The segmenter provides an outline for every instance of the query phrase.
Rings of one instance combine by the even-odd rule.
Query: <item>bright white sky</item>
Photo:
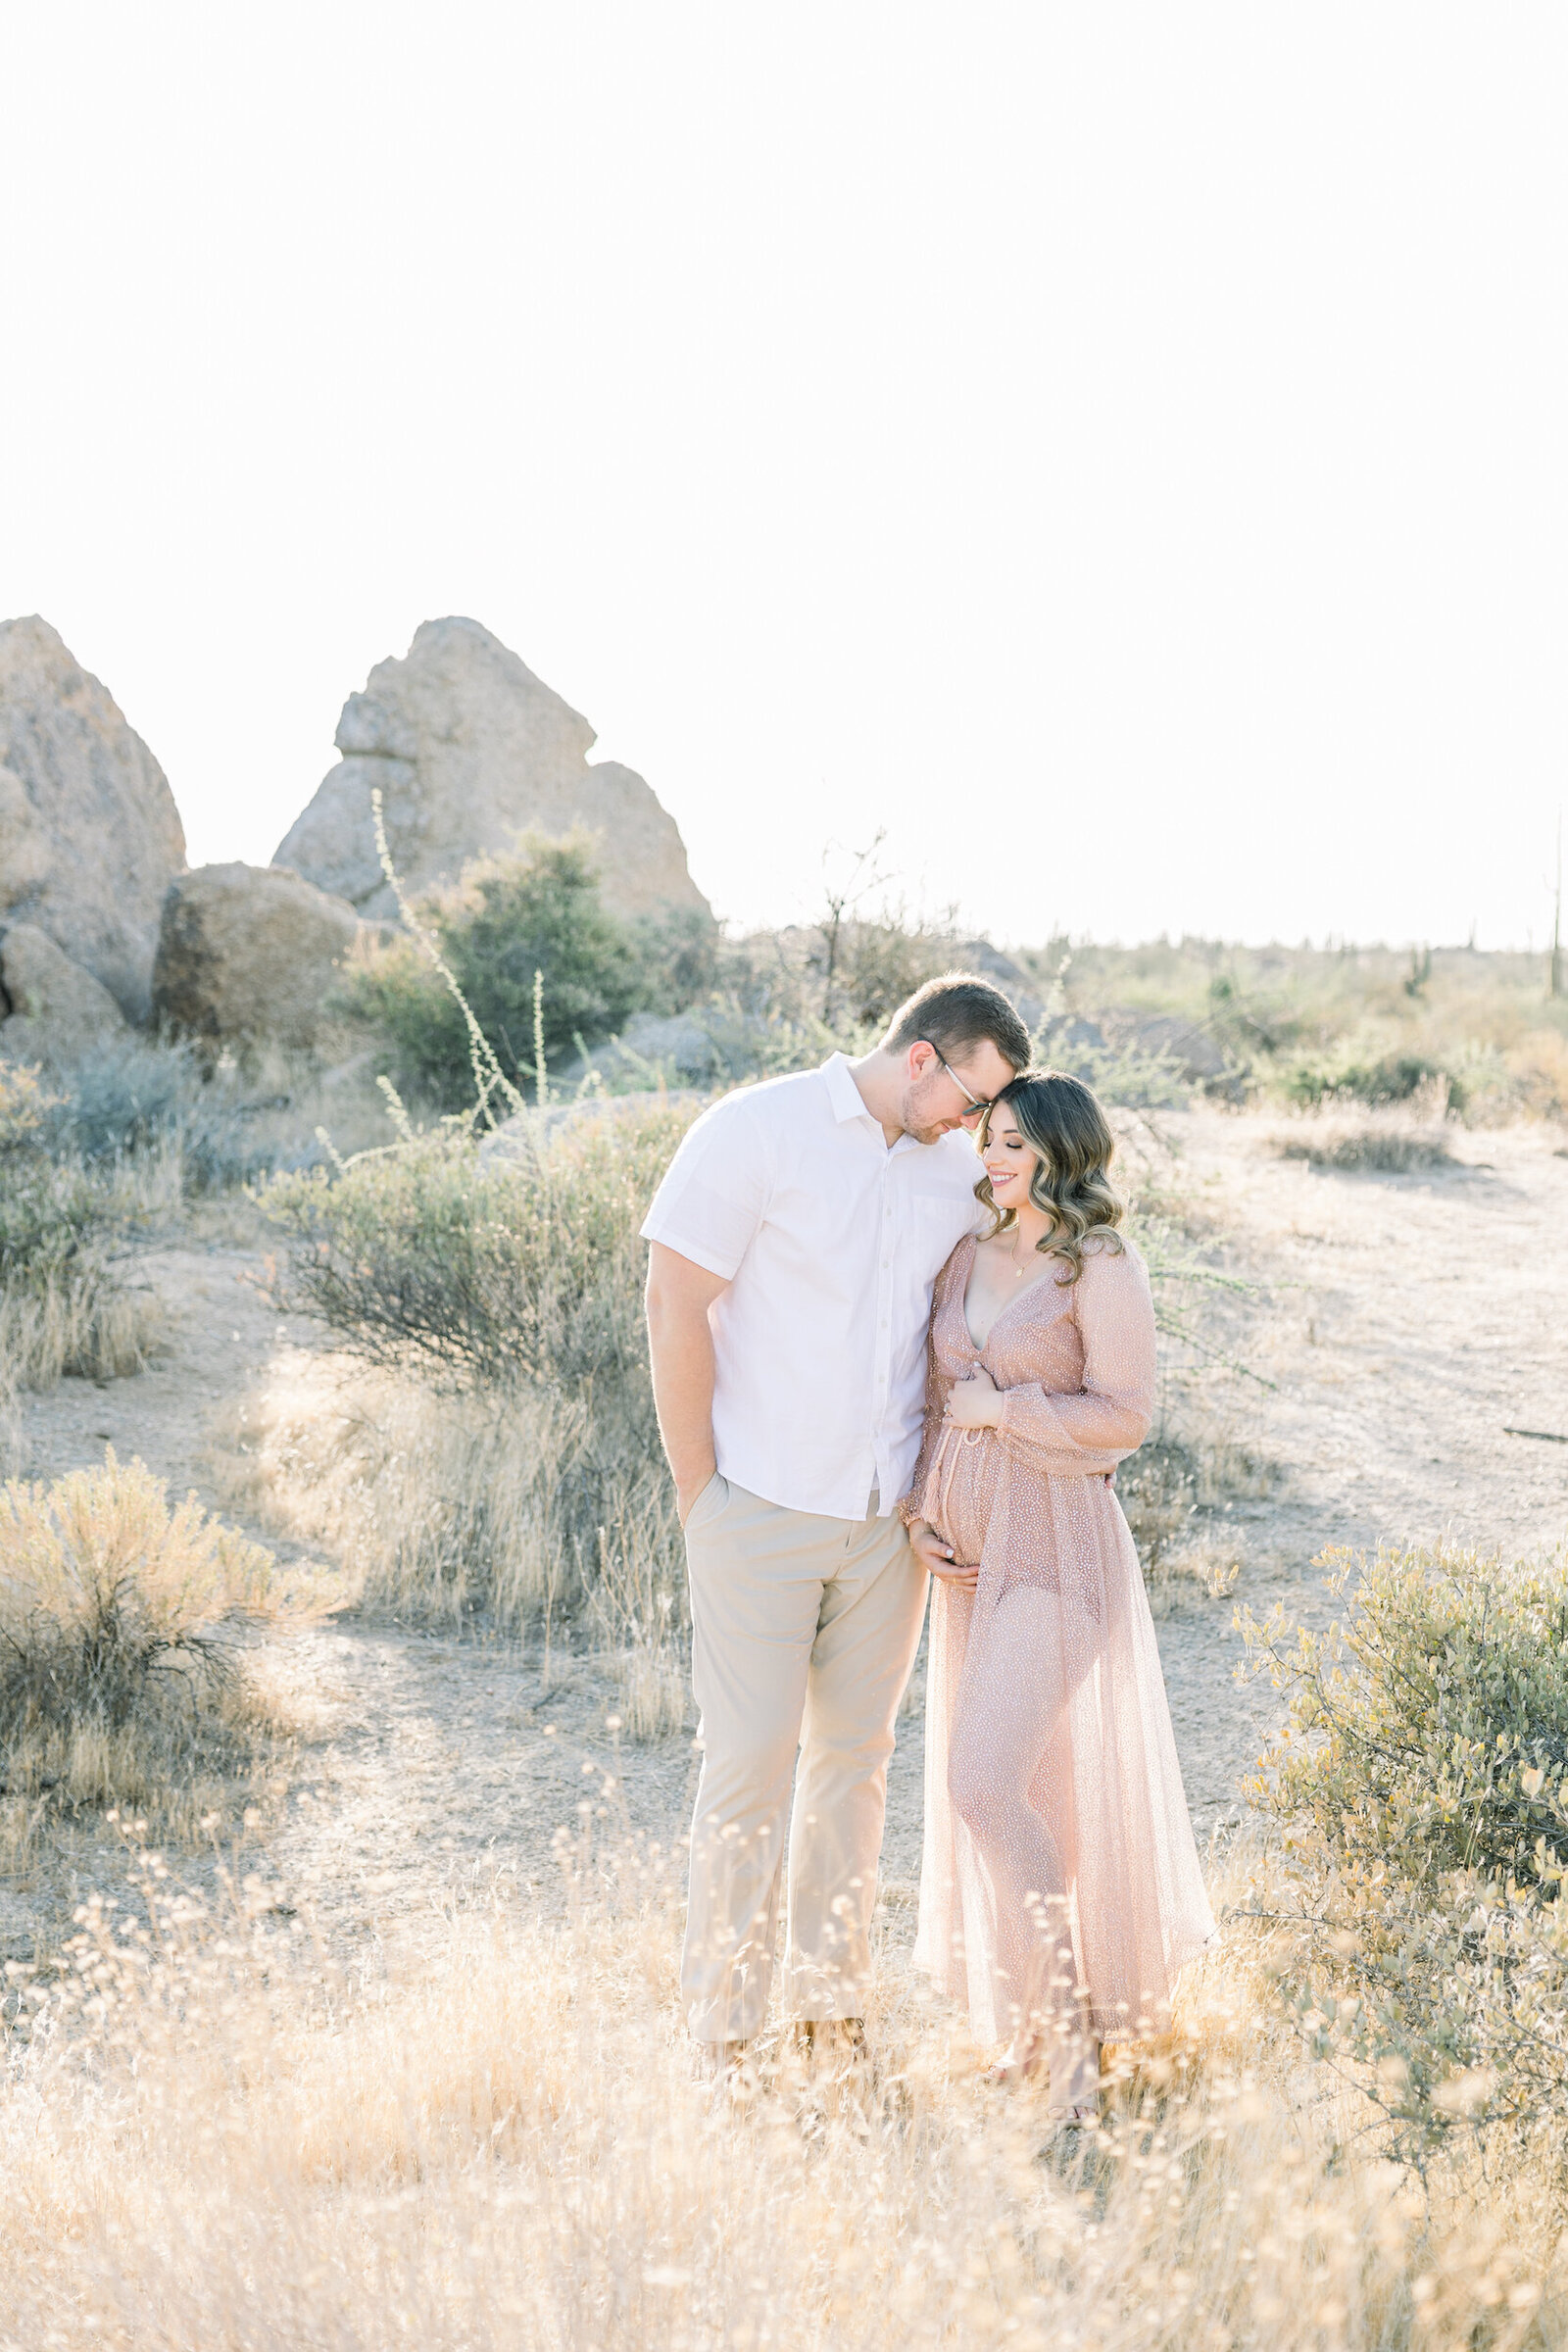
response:
[[[1553,832],[1568,774],[1568,14],[1558,0],[1148,4],[698,0],[0,0],[4,288],[0,396],[0,614],[40,611],[110,688],[171,775],[194,859],[266,859],[327,767],[341,701],[428,615],[474,614],[580,710],[677,815],[697,878],[730,918],[782,921],[815,906],[825,849],[889,833],[882,858],[918,901],[955,898],[1001,940],[1176,932],[1540,943],[1548,922]]]

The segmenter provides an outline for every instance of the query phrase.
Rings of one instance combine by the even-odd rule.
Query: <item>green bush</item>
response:
[[[607,1108],[559,1121],[527,1114],[508,1132],[514,1156],[484,1158],[464,1124],[455,1121],[331,1169],[279,1175],[260,1195],[267,1212],[292,1239],[290,1290],[298,1304],[325,1320],[350,1353],[378,1366],[419,1366],[451,1385],[573,1387],[610,1369],[641,1368],[639,1224],[691,1111],[668,1106],[622,1118]]]
[[[51,1070],[55,1096],[42,1126],[52,1155],[97,1168],[160,1153],[176,1154],[179,1188],[187,1195],[205,1195],[242,1183],[270,1164],[276,1153],[255,1134],[259,1114],[277,1107],[277,1094],[245,1081],[231,1063],[207,1071],[194,1045],[187,1042],[129,1037],[96,1047]]]
[[[718,926],[703,908],[669,906],[659,913],[634,916],[628,927],[641,977],[643,992],[639,1008],[662,1016],[673,1015],[722,990],[725,960]]]
[[[1287,1076],[1285,1090],[1289,1100],[1308,1107],[1336,1098],[1348,1098],[1376,1107],[1408,1102],[1425,1090],[1446,1089],[1448,1104],[1456,1112],[1464,1109],[1467,1093],[1463,1082],[1450,1068],[1416,1054],[1392,1054],[1369,1063],[1352,1060],[1306,1061],[1297,1065]]]
[[[569,1055],[577,1039],[606,1037],[650,1000],[647,956],[669,942],[657,924],[640,933],[603,906],[589,840],[574,836],[559,842],[533,837],[515,857],[495,858],[468,867],[460,891],[421,909],[420,913],[511,1085],[531,1088],[535,1079],[535,974],[542,974],[542,1027],[547,1063]],[[401,1083],[446,1110],[457,1111],[473,1098],[469,1033],[461,1005],[416,941],[401,940],[358,968],[349,983],[352,1008],[390,1037]],[[679,953],[693,957],[694,944],[682,934]]]
[[[12,1295],[41,1290],[63,1276],[84,1276],[89,1265],[99,1263],[90,1248],[99,1223],[100,1201],[80,1170],[57,1167],[40,1153],[8,1159],[0,1186],[0,1289]]]
[[[1264,1626],[1244,1616],[1244,1632],[1259,1665],[1291,1691],[1290,1721],[1252,1792],[1281,1822],[1298,1896],[1281,1981],[1320,2053],[1342,2057],[1390,2117],[1400,2151],[1409,2155],[1459,2127],[1568,2125],[1568,1910],[1562,1895],[1568,1857],[1568,1557],[1511,1568],[1443,1547],[1327,1557],[1348,1611],[1327,1635],[1292,1634],[1279,1612]]]
[[[459,1122],[328,1171],[275,1178],[260,1197],[292,1243],[284,1285],[292,1302],[323,1317],[348,1352],[374,1366],[422,1375],[424,1385],[462,1392],[434,1421],[403,1399],[408,1431],[390,1443],[396,1458],[373,1474],[380,1489],[403,1492],[416,1457],[447,1462],[436,1513],[413,1496],[400,1518],[433,1520],[389,1547],[377,1584],[402,1616],[448,1624],[461,1611],[515,1633],[532,1614],[586,1612],[623,1659],[631,1723],[647,1730],[680,1718],[679,1685],[668,1654],[679,1621],[679,1543],[654,1408],[642,1308],[643,1247],[637,1233],[659,1179],[692,1112],[657,1101],[522,1116],[505,1136],[514,1157],[484,1157]]]
[[[0,1294],[37,1291],[81,1260],[95,1221],[92,1194],[80,1177],[64,1173],[52,1164],[45,1148],[49,1120],[60,1100],[46,1089],[36,1068],[0,1063]]]
[[[139,1370],[157,1340],[161,1321],[156,1307],[130,1295],[122,1283],[109,1253],[117,1215],[105,1182],[77,1164],[55,1162],[47,1150],[49,1123],[59,1101],[42,1086],[37,1071],[0,1063],[0,1397],[20,1387],[48,1389],[67,1371],[102,1379]]]

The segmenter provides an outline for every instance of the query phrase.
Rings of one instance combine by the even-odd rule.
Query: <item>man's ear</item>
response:
[[[925,1041],[917,1041],[906,1050],[906,1073],[912,1080],[918,1080],[938,1065],[936,1050]]]

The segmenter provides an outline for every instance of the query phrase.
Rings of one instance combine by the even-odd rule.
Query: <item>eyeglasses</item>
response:
[[[995,1105],[992,1101],[974,1097],[953,1069],[939,1050],[933,1044],[931,1048],[943,1069],[962,1096],[968,1107],[962,1115],[965,1119],[985,1113]]]

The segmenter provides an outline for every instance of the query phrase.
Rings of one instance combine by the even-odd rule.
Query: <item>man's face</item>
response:
[[[961,1127],[973,1132],[989,1102],[1017,1073],[994,1045],[987,1041],[967,1047],[947,1061],[932,1045],[919,1041],[907,1051],[906,1083],[901,1105],[903,1129],[923,1145]]]

